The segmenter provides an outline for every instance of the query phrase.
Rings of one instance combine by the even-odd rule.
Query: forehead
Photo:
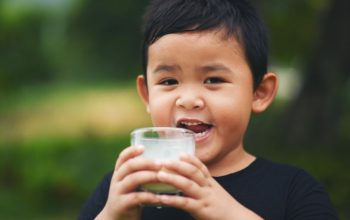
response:
[[[209,32],[194,32],[171,34],[165,35],[159,39],[149,48],[148,55],[148,61],[145,75],[148,80],[155,79],[163,74],[178,74],[182,76],[199,77],[204,76],[210,73],[224,74],[225,73],[230,75],[230,77],[239,77],[248,82],[252,81],[252,74],[248,62],[247,62],[241,46],[237,40],[233,37],[228,38],[227,36],[217,31]]]
[[[208,30],[200,31],[192,31],[176,33],[172,33],[164,35],[159,38],[149,46],[149,49],[153,47],[161,45],[168,41],[174,41],[171,43],[179,43],[179,41],[184,41],[183,43],[187,42],[191,43],[201,41],[206,41],[214,45],[231,45],[231,49],[233,45],[233,47],[241,52],[245,51],[244,50],[239,39],[238,35],[233,34],[229,34],[224,28],[221,28],[217,29]]]
[[[202,62],[210,62],[219,60],[225,60],[229,61],[238,60],[246,62],[244,52],[242,47],[238,40],[233,36],[229,36],[224,30],[208,30],[210,31],[191,32],[167,34],[161,37],[150,46],[148,50],[148,67],[154,65],[159,62],[176,62],[179,60],[189,63],[194,63],[195,61]]]

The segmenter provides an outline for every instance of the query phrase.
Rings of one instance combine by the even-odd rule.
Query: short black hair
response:
[[[264,24],[258,15],[256,9],[246,0],[153,0],[147,8],[143,20],[143,69],[144,76],[147,77],[148,47],[165,35],[173,33],[178,33],[198,31],[213,30],[223,28],[228,37],[235,37],[240,44],[244,51],[245,57],[253,75],[254,83],[254,89],[258,86],[267,70],[268,60],[268,35]]]

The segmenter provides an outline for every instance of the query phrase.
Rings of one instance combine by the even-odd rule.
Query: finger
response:
[[[134,172],[140,171],[143,170],[148,170],[159,171],[161,167],[161,165],[160,161],[152,160],[139,157],[135,158],[133,158],[127,161],[120,166],[115,176],[115,180],[118,181],[122,180],[126,176]]]
[[[197,167],[190,163],[182,161],[164,161],[163,164],[164,168],[186,177],[194,181],[199,185],[202,186],[204,186],[208,185],[208,180],[204,173]]]
[[[118,184],[117,187],[117,191],[116,193],[120,194],[124,194],[132,192],[141,185],[148,183],[153,183],[158,182],[157,172],[151,171],[138,171],[127,176],[121,181],[114,184]]]
[[[156,194],[148,192],[133,192],[123,196],[122,203],[126,205],[124,206],[127,208],[132,208],[136,206],[138,206],[142,204],[151,204],[158,205],[160,204],[160,200],[158,196]]]
[[[169,206],[187,211],[187,212],[192,213],[196,210],[198,210],[199,204],[198,206],[198,201],[192,198],[188,197],[181,196],[165,195],[157,195],[160,204],[164,205]]]
[[[175,187],[181,191],[186,195],[190,197],[197,198],[199,198],[200,194],[201,187],[195,182],[188,178],[177,174],[175,173],[171,173],[164,171],[159,171],[157,177],[159,182],[169,184]]]
[[[191,155],[186,154],[182,154],[184,155],[181,155],[180,160],[187,162],[191,164],[201,170],[205,177],[211,177],[211,175],[209,171],[205,165],[196,157]]]
[[[141,146],[131,146],[126,148],[120,153],[115,166],[115,170],[118,170],[121,165],[122,164],[126,161],[139,155],[142,154],[143,150],[143,147]]]

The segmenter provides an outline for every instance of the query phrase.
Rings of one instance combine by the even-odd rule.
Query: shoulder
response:
[[[285,195],[292,189],[299,185],[303,186],[303,182],[310,182],[314,184],[318,183],[308,173],[298,167],[274,162],[257,156],[257,159],[244,169],[235,173],[232,173],[228,175],[216,178],[217,181],[223,186],[228,189],[233,190],[240,188],[245,189],[249,188],[253,191],[257,191],[261,190],[264,195],[267,191],[271,191],[278,196]]]
[[[281,163],[266,159],[258,156],[255,162],[259,164],[259,166],[263,167],[266,169],[272,170],[276,172],[283,172],[283,173],[287,172],[287,174],[294,174],[299,172],[303,170],[302,169],[296,166],[291,165],[289,164]]]
[[[301,168],[293,165],[276,162],[262,158],[257,158],[255,162],[259,164],[258,165],[262,172],[269,173],[271,177],[272,176],[279,178],[287,178],[287,179],[292,182],[299,181],[305,182],[303,181],[317,182],[308,172]]]
[[[274,162],[261,157],[257,157],[249,166],[237,172],[229,174],[225,176],[217,177],[216,178],[219,182],[226,183],[226,182],[233,183],[240,183],[244,185],[248,182],[249,183],[260,183],[265,185],[276,184],[283,184],[284,189],[288,184],[292,182],[297,181],[301,178],[312,179],[310,175],[302,169],[295,166]]]
[[[307,179],[311,181],[314,181],[313,177],[307,172],[303,169],[299,168],[299,167],[287,164],[276,162],[261,157],[257,157],[255,161],[245,170],[244,170],[247,174],[257,176],[265,180],[277,181],[290,182],[298,181],[302,179]]]
[[[270,179],[277,182],[283,183],[290,193],[294,194],[300,192],[305,192],[309,190],[316,189],[324,190],[322,184],[318,181],[309,173],[303,169],[299,167],[292,165],[275,162],[262,158],[258,158],[256,163],[260,163],[260,167],[266,178]]]
[[[279,179],[280,183],[284,184],[286,207],[286,216],[299,216],[299,219],[308,219],[304,216],[313,216],[309,219],[337,219],[337,214],[323,185],[304,169],[295,166],[274,162],[260,158],[266,169],[270,171],[269,178],[274,179]]]

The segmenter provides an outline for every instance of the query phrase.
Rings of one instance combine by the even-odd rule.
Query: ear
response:
[[[278,79],[276,75],[276,74],[270,72],[265,74],[261,82],[254,92],[254,96],[252,104],[252,111],[256,113],[262,112],[267,109],[267,108],[273,101],[276,95],[278,88]]]
[[[138,93],[143,102],[146,107],[146,110],[149,114],[149,98],[148,89],[146,84],[146,80],[143,75],[139,75],[136,80],[137,88]]]

